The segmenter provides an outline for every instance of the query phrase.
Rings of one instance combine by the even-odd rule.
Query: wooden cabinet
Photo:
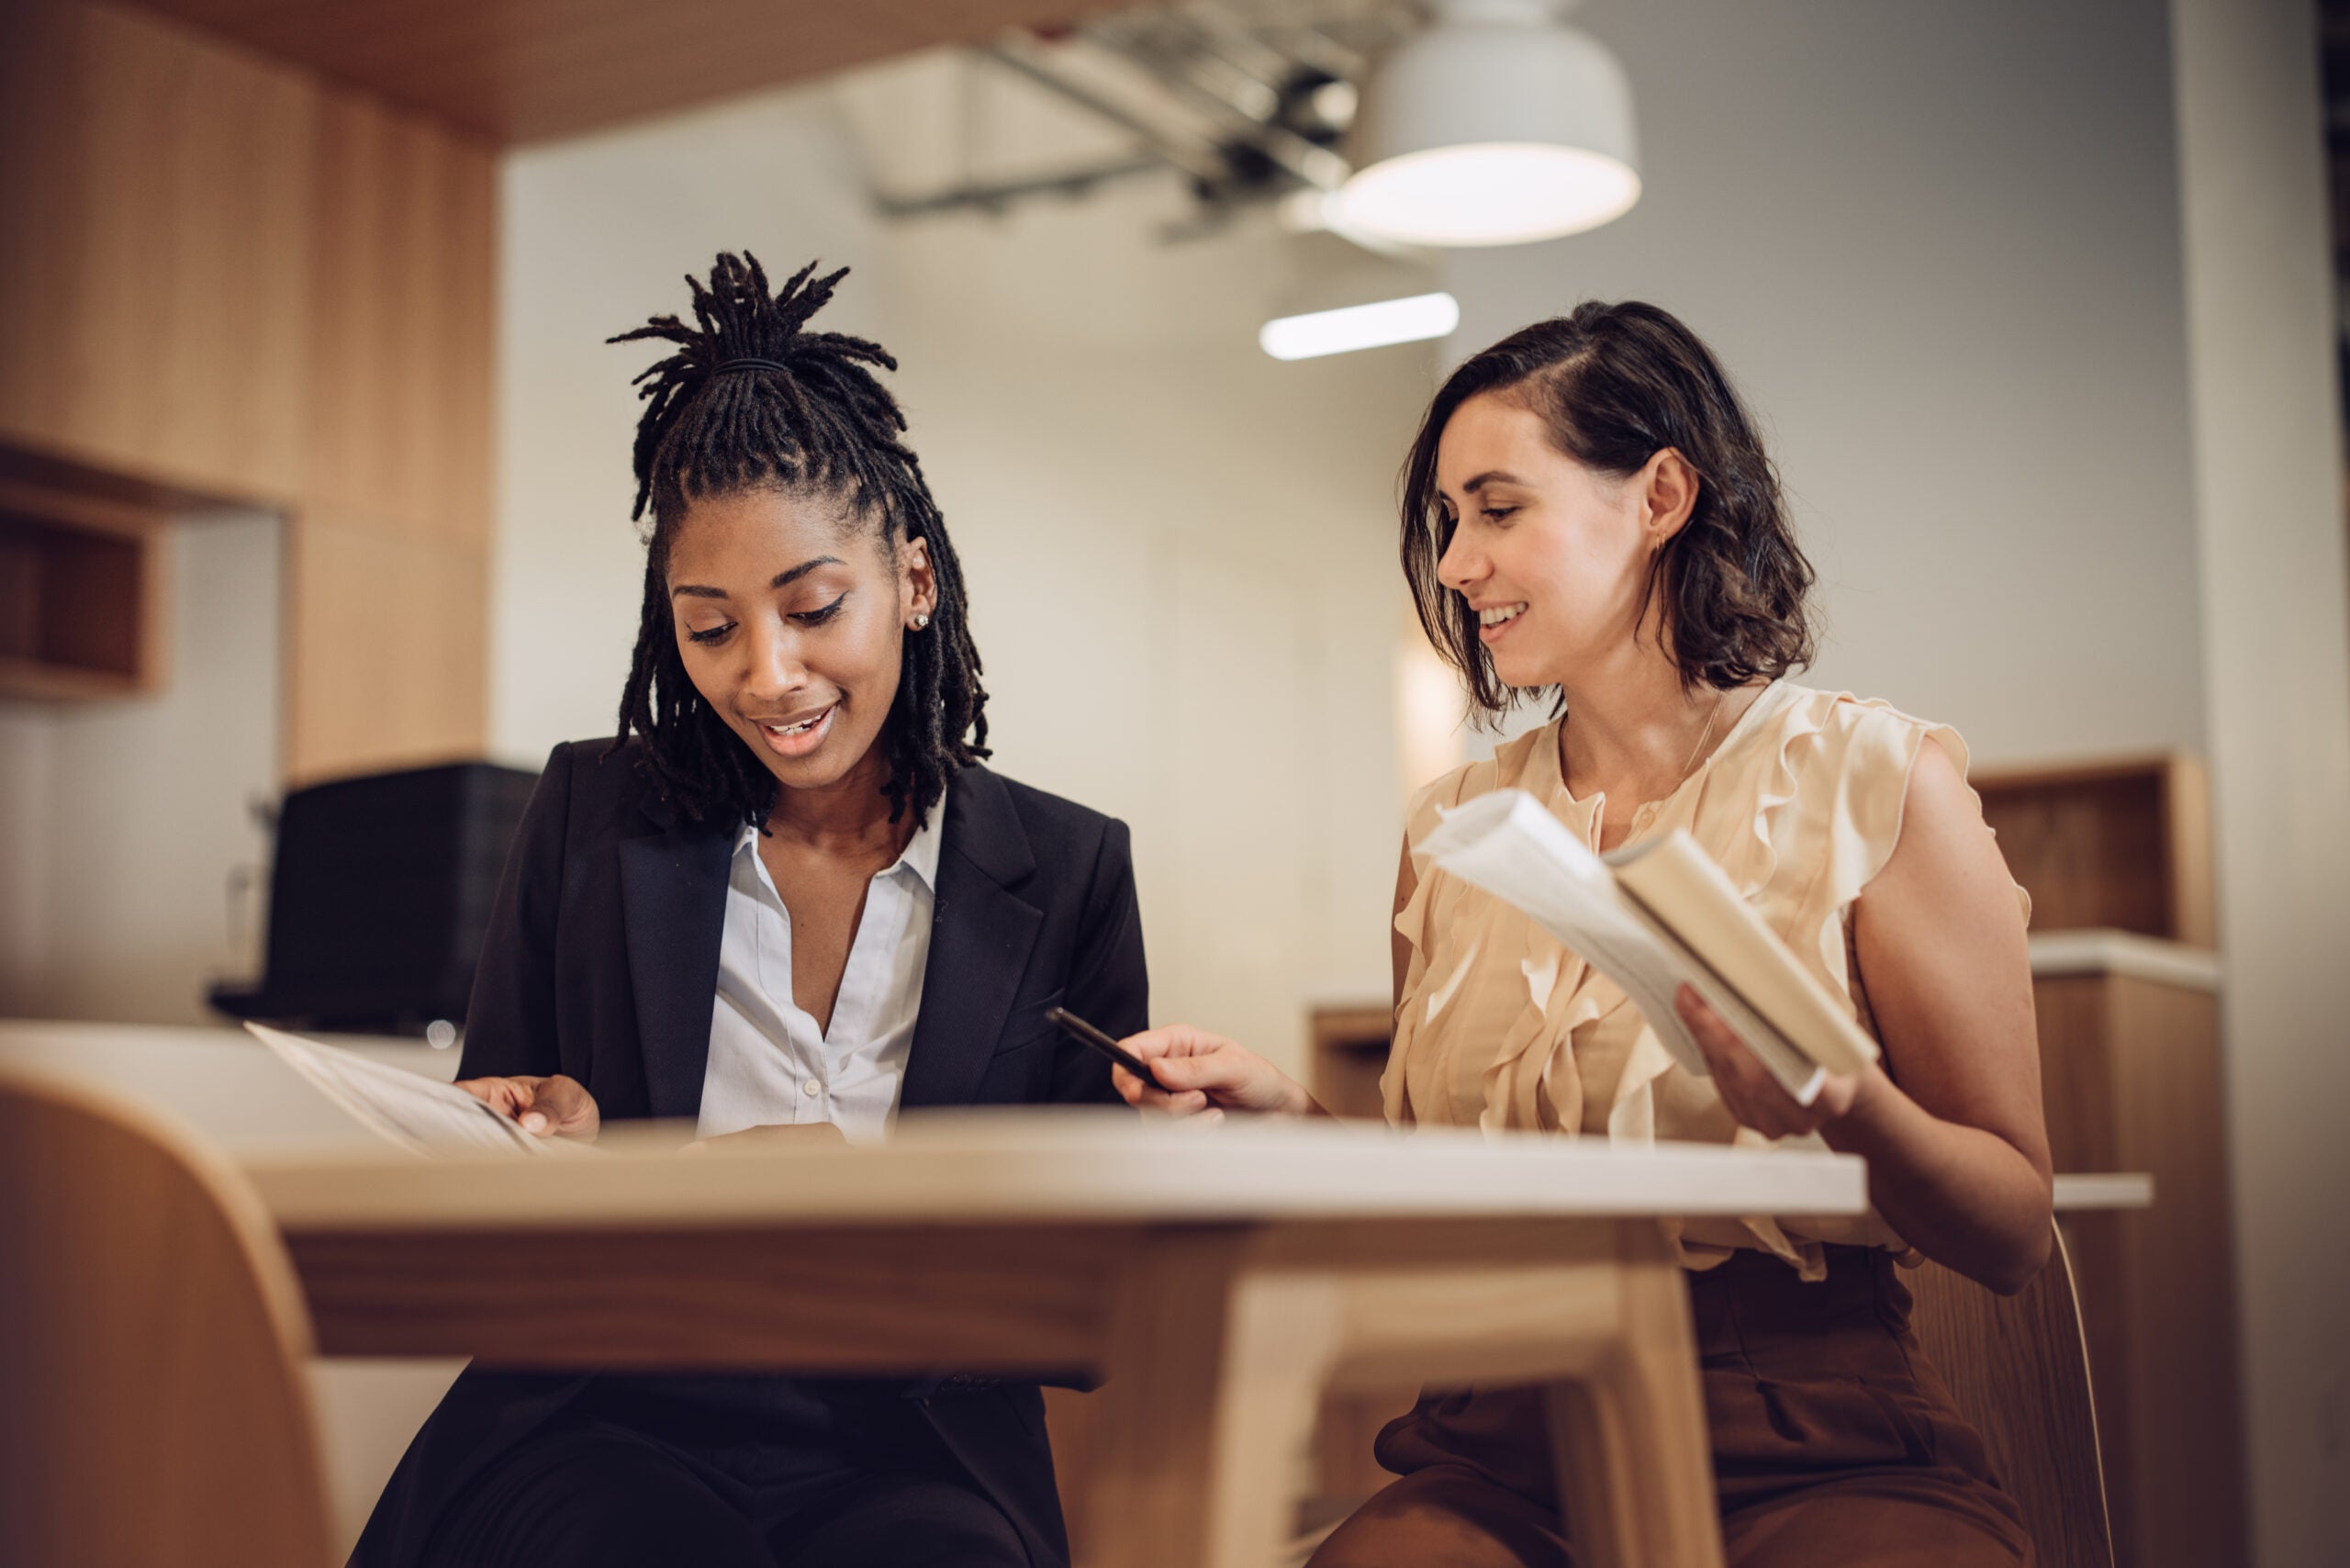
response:
[[[2051,1149],[2057,1170],[2144,1170],[2154,1179],[2150,1210],[2077,1214],[2067,1218],[2098,1408],[2116,1560],[2121,1568],[2209,1568],[2249,1560],[2230,1182],[2223,1132],[2216,957],[2205,950],[2116,931],[2047,933],[2034,938],[2034,983]]]
[[[70,468],[204,502],[262,505],[285,516],[284,756],[290,781],[478,753],[486,738],[497,184],[494,150],[444,126],[147,13],[72,0],[14,0],[0,8],[0,473],[22,464]],[[123,632],[152,593],[124,539],[10,524],[0,539],[1,657],[56,664],[57,634],[15,608],[21,599],[40,609],[62,584],[106,582],[116,644],[151,647],[151,630]],[[47,696],[133,689],[154,677],[151,660],[124,688],[121,650],[63,649],[97,674],[42,680]]]
[[[0,8],[0,431],[10,443],[123,475],[236,500],[285,504],[300,494],[303,465],[310,193],[319,93],[301,73],[132,10],[53,0],[14,0]]]
[[[1309,1087],[1318,1102],[1337,1116],[1352,1119],[1383,1120],[1382,1084],[1392,1033],[1393,1014],[1384,1002],[1367,1002],[1361,1004],[1315,1007],[1309,1015],[1310,1060]]]
[[[2143,1170],[2154,1176],[2154,1204],[2149,1212],[2084,1215],[2068,1221],[2097,1394],[2117,1562],[2123,1568],[2199,1568],[2249,1559],[2232,1222],[2224,1126],[2210,837],[2205,770],[2192,756],[2166,754],[1977,772],[1973,780],[2013,874],[2032,896],[2034,984],[2046,1114],[2056,1170]]]
[[[0,476],[0,697],[48,700],[74,700],[133,695],[154,689],[163,678],[164,566],[157,535],[168,514],[151,508]]]
[[[2200,759],[2179,752],[2085,762],[1975,771],[1971,779],[2013,875],[2033,897],[2033,930],[2116,929],[2209,948],[2216,946],[2208,787]]]

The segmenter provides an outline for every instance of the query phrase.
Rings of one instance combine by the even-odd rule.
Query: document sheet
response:
[[[374,1062],[358,1054],[249,1021],[245,1026],[272,1052],[351,1116],[393,1143],[418,1153],[516,1148],[534,1154],[554,1153],[560,1140],[540,1137],[523,1130],[518,1123],[462,1089],[408,1071]]]
[[[1709,1065],[1673,1006],[1680,985],[1691,984],[1800,1103],[1808,1104],[1818,1094],[1826,1076],[1759,1017],[1701,961],[1634,906],[1617,889],[1613,871],[1529,793],[1511,789],[1483,795],[1449,811],[1417,847],[1445,869],[1514,905],[1622,989],[1683,1069],[1709,1077]]]

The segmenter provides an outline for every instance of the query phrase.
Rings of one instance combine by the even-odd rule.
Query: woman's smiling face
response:
[[[884,543],[877,520],[860,516],[838,497],[760,487],[693,501],[669,544],[666,580],[681,663],[704,700],[787,789],[820,789],[838,784],[867,757],[890,713],[901,678],[904,635],[916,615],[928,615],[936,597],[925,544],[920,540]]]
[[[1454,412],[1441,433],[1436,476],[1445,510],[1457,521],[1437,569],[1443,586],[1462,596],[1480,621],[1479,636],[1502,683],[1516,688],[1573,685],[1629,643],[1640,624],[1651,561],[1661,543],[1650,500],[1650,472],[1621,478],[1598,473],[1556,448],[1540,416],[1518,403],[1484,393],[1466,400]]]

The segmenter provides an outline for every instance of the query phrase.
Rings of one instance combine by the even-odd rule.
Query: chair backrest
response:
[[[1930,1261],[1908,1277],[1916,1302],[1912,1325],[1929,1357],[1942,1372],[1959,1412],[1985,1437],[1997,1473],[2020,1507],[2044,1568],[2114,1568],[2087,1357],[2069,1260],[2059,1231],[2048,1264],[2020,1294],[2006,1298]]]
[[[297,1282],[282,1243],[247,1183],[217,1154],[162,1115],[96,1088],[0,1063],[0,1563],[97,1568],[330,1568],[333,1540],[307,1374],[312,1336]]]

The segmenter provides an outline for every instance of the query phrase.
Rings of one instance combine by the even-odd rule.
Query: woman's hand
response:
[[[1919,751],[1907,788],[1901,832],[1889,860],[1861,892],[1852,913],[1852,947],[1886,1056],[1858,1078],[1830,1079],[1813,1107],[1797,1108],[1717,1016],[1684,994],[1675,1004],[1710,1061],[1723,1102],[1741,1123],[1774,1136],[1816,1130],[1830,1148],[1866,1159],[1871,1204],[1896,1233],[1926,1255],[2005,1294],[2021,1289],[2047,1259],[2053,1233],[2049,1149],[2041,1102],[2041,1077],[2026,934],[2007,868],[1954,760],[1930,743]]]
[[[489,1077],[458,1081],[456,1086],[518,1121],[524,1130],[535,1135],[593,1142],[600,1128],[599,1106],[584,1085],[565,1075],[544,1077]]]
[[[1710,1068],[1714,1087],[1732,1116],[1741,1125],[1773,1138],[1818,1133],[1848,1115],[1883,1071],[1872,1065],[1868,1076],[1825,1074],[1822,1088],[1808,1106],[1800,1103],[1785,1090],[1728,1023],[1690,985],[1682,985],[1675,996],[1675,1011],[1695,1039]]]
[[[1113,1083],[1130,1105],[1179,1116],[1201,1115],[1216,1120],[1226,1111],[1297,1115],[1327,1115],[1301,1085],[1262,1058],[1230,1040],[1185,1025],[1172,1025],[1132,1036],[1120,1044],[1150,1065],[1158,1083],[1146,1083],[1123,1068],[1113,1068]]]

